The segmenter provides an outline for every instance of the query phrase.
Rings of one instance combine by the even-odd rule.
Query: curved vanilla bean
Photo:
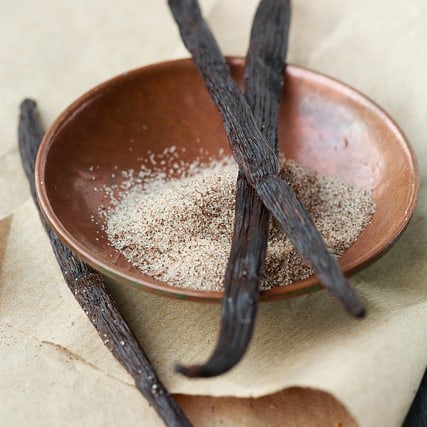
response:
[[[239,171],[236,187],[236,194],[234,228],[232,243],[224,280],[224,296],[219,337],[214,352],[205,364],[188,367],[177,366],[179,371],[189,376],[201,376],[205,377],[219,375],[233,368],[241,359],[245,353],[251,339],[254,330],[259,292],[260,277],[263,268],[267,246],[267,235],[270,215],[241,171]],[[277,155],[277,129],[284,68],[287,49],[290,18],[290,0],[262,0],[257,9],[252,27],[244,74],[244,93],[259,128]]]
[[[251,185],[269,211],[273,214],[296,249],[314,268],[321,282],[343,305],[352,315],[360,317],[364,315],[365,308],[343,275],[335,258],[328,250],[323,239],[306,211],[298,200],[292,188],[277,176],[277,159],[274,152],[258,128],[249,106],[232,78],[227,65],[206,23],[202,17],[197,1],[193,0],[169,0],[169,5],[180,30],[181,36],[187,48],[190,52],[210,94],[222,116],[225,128],[235,159]]]
[[[188,427],[192,425],[176,402],[166,389],[158,378],[150,362],[138,343],[111,296],[106,292],[103,276],[81,261],[66,247],[60,241],[47,224],[44,217],[40,214],[41,221],[49,237],[51,245],[66,282],[71,291],[107,347],[135,380],[135,385],[156,411],[167,426]],[[22,164],[28,180],[33,199],[40,213],[40,208],[37,202],[34,175],[34,168],[37,151],[44,133],[38,117],[36,102],[27,99],[22,102],[21,107],[18,132],[19,146]]]

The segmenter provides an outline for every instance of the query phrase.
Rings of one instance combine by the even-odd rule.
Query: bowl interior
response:
[[[222,293],[176,288],[142,274],[110,246],[101,226],[104,221],[99,208],[107,208],[110,202],[103,192],[95,191],[105,185],[110,186],[121,181],[120,170],[137,169],[150,153],[159,154],[172,145],[177,147],[183,160],[190,162],[197,158],[217,157],[220,149],[230,154],[221,119],[190,59],[178,60],[149,66],[119,76],[86,93],[63,112],[47,133],[40,148],[36,167],[37,189],[41,206],[48,220],[63,242],[92,266],[117,281],[174,296],[196,299],[219,299]],[[377,210],[369,226],[339,260],[343,271],[349,274],[380,256],[403,231],[412,214],[418,189],[418,176],[413,152],[398,127],[381,109],[361,94],[345,85],[322,75],[294,66],[286,68],[279,127],[280,150],[288,157],[324,175],[337,177],[346,182],[372,191]],[[319,287],[315,276],[301,282],[263,292],[263,299],[293,296]],[[230,61],[232,73],[238,82],[242,81],[243,60],[233,57]]]

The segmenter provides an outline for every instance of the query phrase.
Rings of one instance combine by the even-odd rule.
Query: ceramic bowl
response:
[[[93,189],[120,182],[120,170],[139,169],[141,162],[150,153],[162,153],[165,148],[174,145],[182,152],[181,159],[190,162],[200,157],[216,157],[221,149],[230,154],[221,119],[190,59],[184,59],[155,64],[122,74],[94,88],[79,98],[60,115],[45,135],[37,158],[36,171],[37,192],[41,207],[48,221],[64,244],[90,265],[115,281],[165,295],[197,300],[219,300],[222,292],[199,291],[174,287],[143,274],[110,246],[101,227],[104,220],[99,208],[110,206],[103,193]],[[367,265],[385,253],[404,230],[414,210],[419,182],[415,157],[410,145],[397,125],[380,107],[359,92],[329,77],[290,64],[286,69],[279,124],[280,150],[289,158],[326,176],[332,176],[371,191],[377,207],[371,223],[340,259],[342,269],[347,276]],[[306,280],[262,292],[261,299],[286,298],[321,288],[315,275]],[[235,80],[241,83],[244,63],[242,58],[228,58]]]

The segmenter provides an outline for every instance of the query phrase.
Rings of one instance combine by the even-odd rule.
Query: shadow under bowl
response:
[[[220,300],[222,292],[201,291],[174,287],[143,274],[111,246],[101,226],[105,220],[99,209],[109,207],[111,202],[105,195],[94,189],[121,183],[120,170],[139,170],[141,163],[150,153],[159,154],[172,145],[179,149],[181,159],[189,163],[197,159],[216,158],[222,148],[226,155],[231,154],[220,116],[190,58],[151,65],[118,76],[94,88],[79,98],[60,115],[45,135],[38,154],[36,166],[36,184],[40,205],[48,221],[63,243],[90,265],[115,281],[164,295],[197,300]],[[416,201],[419,183],[416,160],[412,149],[399,128],[385,112],[362,94],[342,83],[313,71],[289,65],[284,74],[284,84],[279,123],[279,149],[289,158],[326,176],[333,176],[345,182],[371,191],[377,208],[371,223],[339,260],[343,272],[348,275],[369,264],[383,254],[404,230],[412,215]],[[261,300],[292,297],[321,288],[317,276],[262,292]],[[244,63],[242,58],[228,58],[234,79],[241,83]]]

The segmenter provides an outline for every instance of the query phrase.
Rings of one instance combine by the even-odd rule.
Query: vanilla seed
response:
[[[199,164],[179,171],[181,177],[168,180],[164,173],[154,173],[147,179],[150,173],[148,169],[137,180],[133,171],[123,171],[121,175],[127,179],[122,186],[123,192],[106,214],[106,231],[110,242],[127,260],[146,274],[177,287],[221,291],[224,272],[230,247],[233,223],[237,167],[230,158],[222,162],[214,162],[204,167]],[[331,252],[338,257],[353,244],[368,224],[375,210],[375,204],[368,192],[328,177],[324,177],[293,162],[281,160],[280,176],[291,185],[304,206],[308,210]],[[292,283],[311,276],[314,272],[297,253],[278,225],[272,220],[270,225],[267,257],[261,283],[261,290]]]

